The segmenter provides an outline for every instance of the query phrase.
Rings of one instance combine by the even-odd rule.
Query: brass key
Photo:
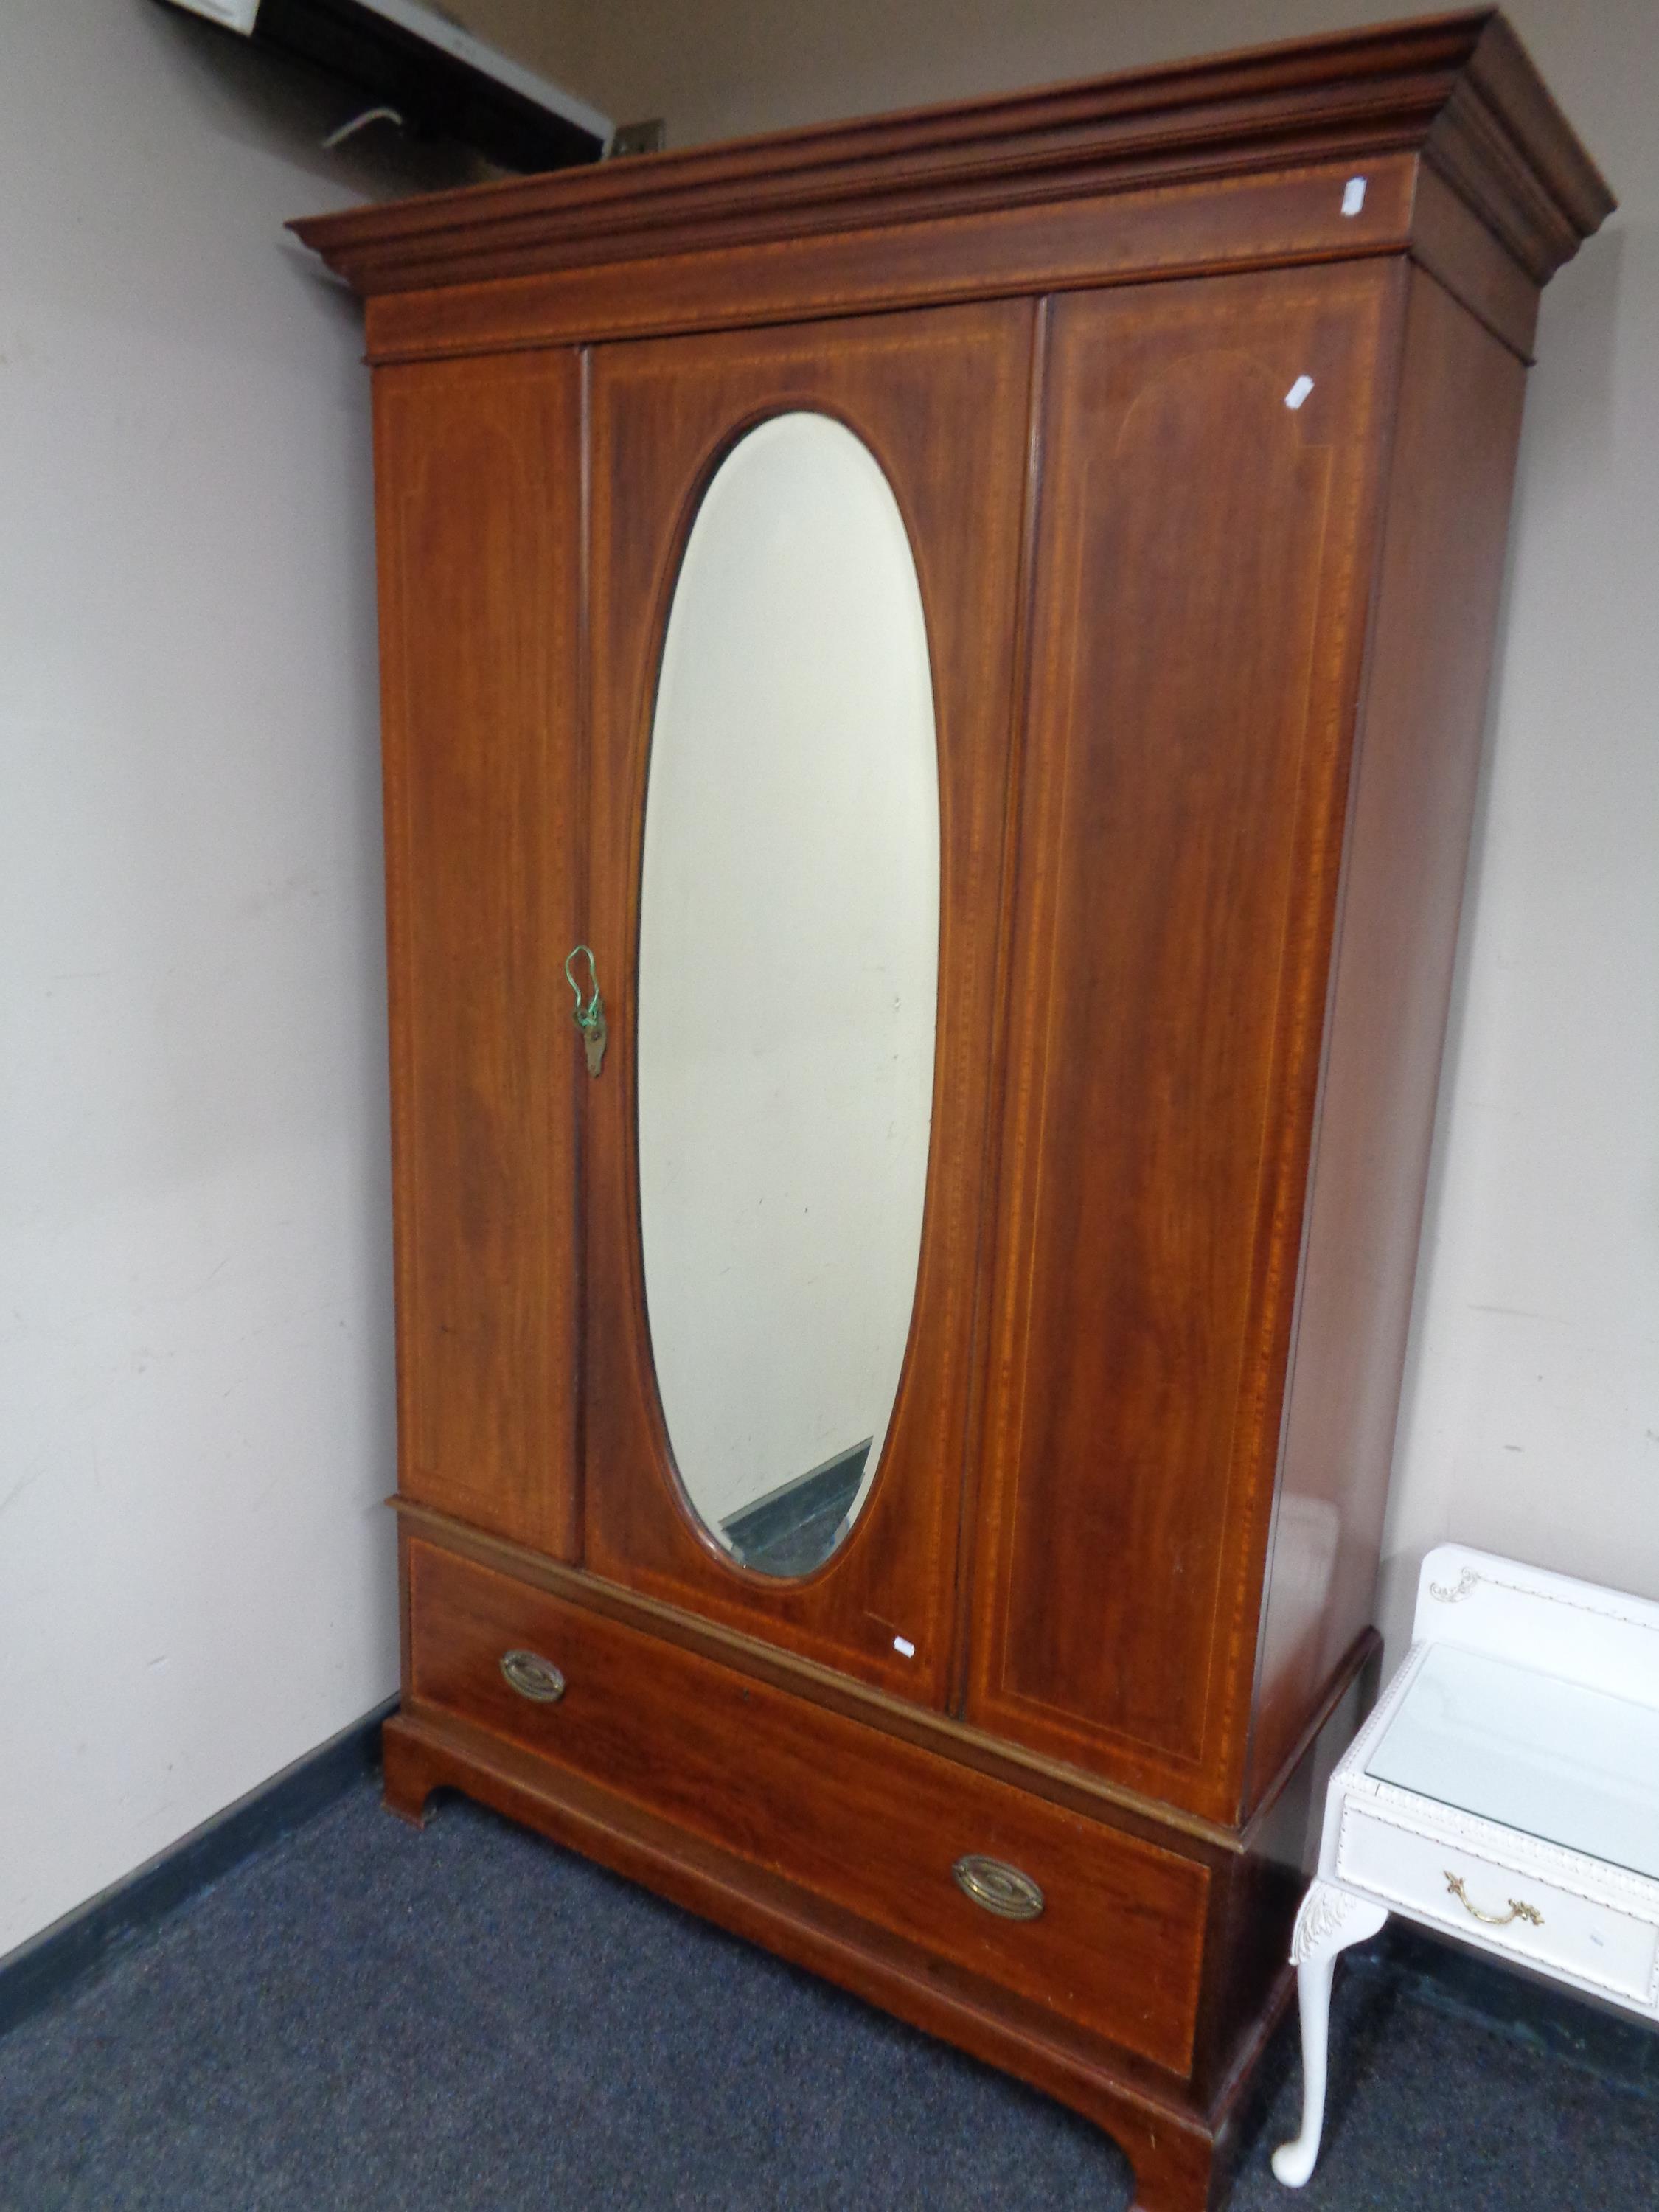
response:
[[[596,997],[591,1018],[581,1023],[589,1076],[597,1079],[600,1073],[608,1039],[608,1032],[602,1002]]]
[[[567,957],[564,970],[575,998],[573,1019],[583,1038],[590,1078],[599,1078],[609,1038],[603,1000],[598,981],[596,963],[590,947],[578,944]],[[582,990],[571,969],[578,957],[585,957],[589,965],[591,995],[584,1000]]]

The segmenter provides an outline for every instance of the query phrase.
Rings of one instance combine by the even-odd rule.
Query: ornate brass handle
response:
[[[1015,1920],[1034,1919],[1042,1913],[1045,1905],[1043,1893],[1036,1881],[1018,1869],[1005,1863],[975,1853],[959,1857],[951,1869],[955,1881],[965,1894],[985,1910],[1000,1917]]]
[[[1519,1918],[1540,1928],[1544,1923],[1541,1913],[1531,1905],[1512,1899],[1509,1900],[1509,1911],[1501,1915],[1486,1912],[1473,1904],[1467,1893],[1462,1879],[1449,1870],[1444,1870],[1448,1890],[1475,1920],[1492,1927],[1504,1927]]]
[[[501,1671],[510,1686],[518,1693],[534,1702],[556,1703],[563,1697],[567,1685],[563,1673],[549,1660],[525,1650],[511,1650],[503,1654],[500,1662]]]

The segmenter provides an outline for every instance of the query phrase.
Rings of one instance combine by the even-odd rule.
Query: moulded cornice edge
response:
[[[1483,9],[1160,67],[1080,83],[550,173],[295,222],[298,235],[365,295],[433,289],[677,252],[708,251],[838,228],[872,228],[1065,198],[1105,196],[1180,177],[1245,175],[1265,167],[1419,150],[1540,283],[1606,216],[1613,198],[1503,17]]]

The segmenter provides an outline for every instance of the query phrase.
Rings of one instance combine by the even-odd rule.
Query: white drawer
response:
[[[1343,1814],[1337,1851],[1336,1877],[1412,1916],[1645,2005],[1652,2001],[1659,1928],[1617,1908],[1574,1893],[1472,1851],[1395,1826],[1349,1804]],[[1536,1923],[1522,1912],[1508,1917],[1517,1903],[1538,1916]],[[1462,1885],[1467,1906],[1451,1889],[1454,1878]],[[1477,1912],[1504,1919],[1502,1926],[1478,1918]]]

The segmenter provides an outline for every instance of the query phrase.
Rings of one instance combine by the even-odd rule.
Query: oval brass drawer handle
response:
[[[1033,1920],[1044,1911],[1045,1901],[1042,1891],[1034,1880],[1010,1864],[978,1854],[968,1854],[958,1859],[951,1869],[955,1881],[965,1894],[982,1908],[1000,1917],[1013,1920]]]
[[[1544,1923],[1542,1914],[1531,1905],[1511,1899],[1509,1902],[1509,1911],[1501,1915],[1488,1913],[1474,1905],[1468,1895],[1462,1878],[1449,1870],[1444,1870],[1448,1890],[1475,1920],[1492,1927],[1504,1927],[1519,1918],[1540,1928]]]
[[[563,1673],[549,1660],[524,1650],[511,1650],[503,1654],[500,1662],[501,1673],[511,1687],[523,1697],[536,1702],[556,1703],[563,1697],[567,1685]]]

